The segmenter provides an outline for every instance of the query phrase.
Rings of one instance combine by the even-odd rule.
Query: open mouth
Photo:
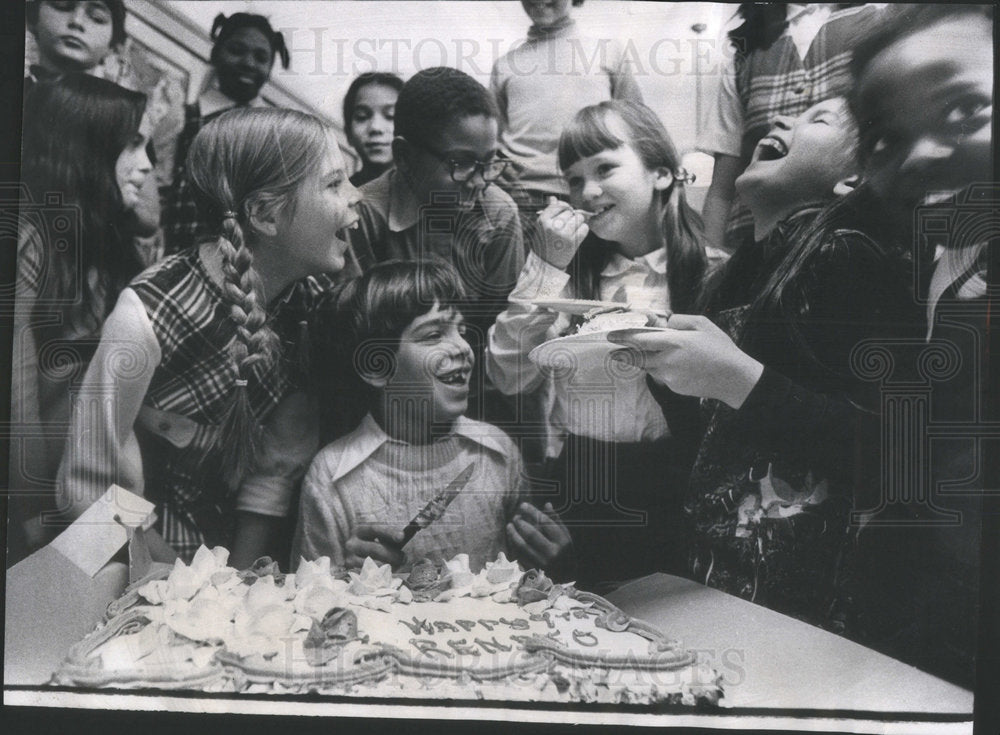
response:
[[[784,157],[788,154],[788,146],[781,140],[775,137],[768,136],[762,139],[757,146],[755,152],[754,160],[759,161],[771,161],[780,159]]]
[[[611,204],[607,204],[603,205],[592,207],[593,214],[590,218],[590,222],[599,218],[608,211],[614,208],[615,205]]]
[[[467,385],[471,374],[471,368],[467,366],[463,366],[453,370],[437,375],[436,378],[440,383],[454,387],[463,387]]]
[[[335,234],[336,238],[346,242],[348,239],[348,230],[357,230],[359,227],[360,217],[356,217],[352,222],[336,231]]]

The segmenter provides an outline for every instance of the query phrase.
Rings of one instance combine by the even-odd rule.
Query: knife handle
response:
[[[410,522],[404,530],[403,539],[399,546],[401,548],[406,546],[420,528],[419,524],[415,522]]]

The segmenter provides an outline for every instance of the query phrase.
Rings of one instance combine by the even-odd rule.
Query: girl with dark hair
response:
[[[25,427],[12,442],[11,489],[40,493],[30,509],[22,494],[12,495],[12,513],[23,506],[31,516],[51,508],[51,493],[63,446],[70,410],[70,390],[83,376],[102,327],[120,291],[142,268],[129,228],[138,193],[152,166],[145,152],[148,132],[144,95],[79,72],[34,85],[25,102],[22,177],[35,206],[22,208],[19,232],[15,313],[13,421]],[[46,535],[34,524],[28,546],[43,544]],[[25,436],[41,426],[51,427],[41,439]],[[20,523],[11,523],[12,530],[20,531]]]
[[[71,442],[60,471],[59,492],[70,514],[77,517],[114,482],[153,501],[157,508],[157,531],[182,558],[189,560],[201,544],[231,547],[234,566],[244,567],[269,550],[276,524],[289,513],[293,489],[317,447],[314,403],[305,397],[305,379],[290,357],[308,340],[297,323],[282,316],[291,285],[311,275],[341,271],[347,247],[342,231],[357,222],[357,193],[347,179],[335,134],[314,117],[291,110],[263,108],[230,111],[208,124],[193,141],[186,164],[191,188],[206,216],[218,224],[218,238],[168,257],[126,287],[107,322],[82,393],[115,396],[111,403],[81,401],[74,411]]]
[[[235,13],[228,17],[220,13],[214,20],[210,34],[213,45],[210,58],[215,73],[214,82],[202,93],[197,101],[185,107],[185,125],[178,138],[171,189],[167,195],[162,217],[167,253],[174,253],[196,244],[202,238],[215,236],[214,224],[198,211],[186,175],[186,156],[191,143],[201,128],[227,110],[244,106],[254,107],[266,104],[260,98],[260,90],[269,79],[276,59],[280,58],[283,68],[289,68],[290,56],[281,33],[273,29],[266,17],[247,13]]]
[[[737,183],[751,205],[759,241],[741,246],[711,277],[699,307],[707,316],[673,314],[658,333],[611,332],[609,339],[632,348],[612,355],[634,365],[638,361],[658,385],[655,391],[668,411],[679,395],[701,397],[704,426],[690,426],[690,440],[698,447],[684,503],[686,572],[696,580],[843,634],[850,620],[841,581],[850,515],[879,483],[879,384],[863,379],[864,367],[854,349],[863,341],[915,337],[919,321],[909,289],[909,271],[900,252],[880,247],[881,229],[873,224],[873,202],[864,189],[849,190],[846,183],[857,179],[857,130],[841,98],[817,104],[794,120],[778,118]],[[822,208],[837,193],[844,197]]]
[[[716,158],[713,175],[703,208],[707,245],[732,253],[742,244],[753,241],[753,219],[734,189],[735,180],[747,166],[757,142],[768,132],[773,118],[778,115],[797,116],[819,101],[847,93],[851,87],[849,67],[852,47],[860,33],[877,22],[878,10],[867,4],[826,4],[740,3],[737,14],[743,22],[729,33],[730,57],[721,70],[719,90],[699,135],[698,149]]]
[[[394,114],[396,100],[403,85],[403,80],[394,74],[383,72],[366,72],[353,80],[343,100],[343,118],[348,140],[361,159],[362,168],[350,177],[351,183],[358,187],[378,177],[393,165],[392,142],[394,134]]]
[[[544,236],[535,244],[507,306],[490,331],[486,370],[496,386],[507,395],[522,395],[545,386],[548,436],[546,451],[551,473],[562,491],[576,494],[560,498],[559,512],[573,528],[582,573],[590,583],[634,576],[657,569],[667,555],[662,548],[669,515],[662,479],[684,463],[674,453],[671,432],[640,371],[606,370],[603,365],[580,365],[573,375],[545,375],[527,356],[534,347],[569,330],[569,318],[532,305],[532,300],[562,297],[620,302],[662,313],[692,309],[706,265],[700,218],[686,202],[685,187],[688,178],[675,148],[657,115],[646,106],[614,100],[583,108],[559,137],[559,163],[567,180],[572,205],[552,198],[537,220]]]

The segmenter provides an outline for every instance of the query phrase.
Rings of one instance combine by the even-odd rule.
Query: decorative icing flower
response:
[[[203,582],[194,570],[184,564],[181,560],[177,559],[167,579],[168,587],[166,594],[168,599],[181,600],[190,600],[200,588]]]
[[[226,563],[228,559],[228,551],[221,547],[216,547],[210,551],[206,546],[202,545],[196,552],[189,566],[199,580],[207,584],[214,573],[226,568]]]
[[[296,612],[309,616],[315,619],[321,619],[325,613],[333,607],[344,606],[346,602],[346,592],[347,584],[342,581],[338,581],[342,588],[338,591],[321,584],[315,584],[299,591],[294,598],[293,606]]]
[[[323,556],[313,560],[306,560],[300,557],[300,561],[295,573],[295,586],[300,590],[318,583],[326,586],[328,582],[332,582],[331,569],[331,559],[327,556]]]
[[[168,599],[169,595],[170,586],[167,580],[153,580],[140,587],[137,591],[139,595],[153,605],[161,605]]]
[[[524,573],[519,582],[515,593],[518,604],[522,606],[527,603],[549,599],[549,593],[553,586],[553,582],[546,576],[544,572],[536,569],[531,569]]]
[[[201,596],[190,602],[178,601],[169,612],[165,611],[164,624],[177,633],[193,641],[223,641],[231,635],[232,610],[219,600]]]
[[[460,553],[450,560],[445,562],[446,574],[451,580],[451,586],[454,588],[463,588],[471,586],[476,576],[471,572],[468,553]]]
[[[360,596],[376,596],[393,595],[403,581],[399,578],[393,578],[392,569],[388,564],[380,565],[369,557],[365,559],[360,572],[350,572],[351,583],[348,591],[352,594]]]
[[[244,606],[251,614],[255,614],[266,608],[273,606],[283,607],[285,600],[285,589],[277,587],[273,577],[266,576],[257,579],[247,592],[245,597]]]
[[[497,584],[513,582],[518,579],[522,571],[520,565],[515,561],[509,561],[503,552],[500,552],[495,562],[486,562],[484,570],[487,582],[491,584]]]

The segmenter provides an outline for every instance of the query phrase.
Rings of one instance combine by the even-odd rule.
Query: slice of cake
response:
[[[360,696],[527,701],[716,704],[722,694],[718,673],[653,627],[630,617],[599,596],[554,583],[536,570],[525,571],[502,555],[478,573],[471,573],[466,555],[460,555],[440,567],[430,562],[419,563],[406,578],[368,559],[360,571],[342,575],[331,572],[329,558],[301,563],[295,574],[283,574],[267,559],[242,572],[227,566],[228,551],[201,548],[188,567],[179,561],[168,574],[136,584],[111,606],[106,623],[74,647],[54,683],[92,687],[191,689],[212,692],[317,693]]]
[[[633,310],[624,305],[620,307],[606,307],[596,308],[583,315],[582,320],[576,327],[574,334],[585,334],[598,333],[618,329],[641,328],[657,325],[657,317],[651,312]]]

